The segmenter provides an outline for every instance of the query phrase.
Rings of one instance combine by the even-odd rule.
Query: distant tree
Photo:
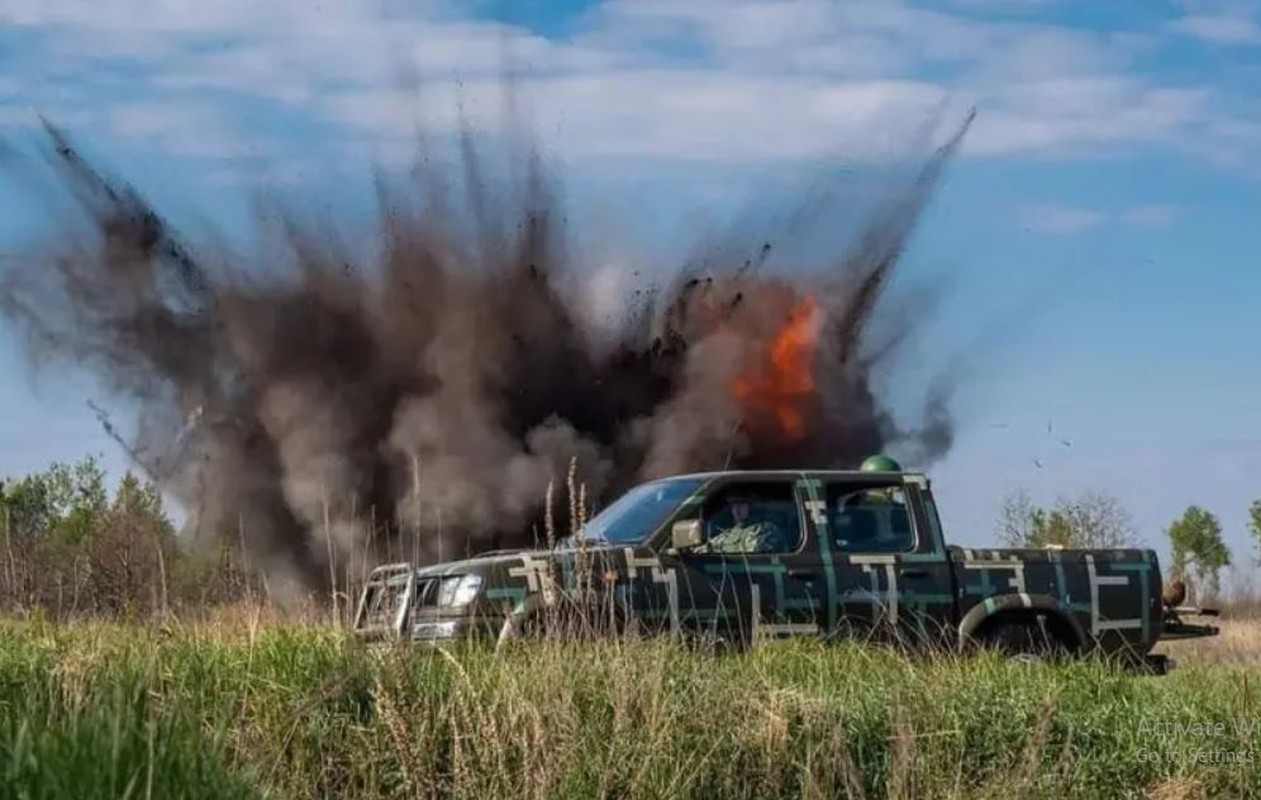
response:
[[[90,585],[96,607],[113,612],[165,611],[169,606],[167,565],[177,554],[174,547],[173,528],[162,506],[160,494],[155,485],[141,480],[129,471],[122,478],[108,507],[99,517],[89,558],[91,580]]]
[[[108,503],[104,472],[96,458],[90,456],[75,464],[54,463],[42,477],[48,488],[52,515],[43,535],[58,546],[73,548],[81,544],[91,536],[102,513],[106,510]]]
[[[173,527],[164,509],[159,490],[154,483],[142,480],[129,470],[120,481],[110,507],[111,512],[129,519],[140,520],[156,527],[169,535],[174,533]]]
[[[1188,507],[1180,517],[1171,524],[1167,532],[1170,540],[1172,552],[1171,576],[1184,579],[1194,573],[1193,587],[1206,587],[1209,595],[1216,595],[1220,589],[1220,570],[1231,563],[1230,553],[1222,538],[1222,530],[1220,522],[1214,514],[1198,506],[1193,505]],[[1197,588],[1197,597],[1202,591]]]
[[[1035,506],[1025,491],[1020,490],[1005,497],[999,518],[999,538],[1008,546],[1041,548],[1051,546],[1104,549],[1133,546],[1138,540],[1131,516],[1115,497],[1097,490],[1086,490],[1074,498],[1060,498],[1051,510]]]
[[[1001,541],[1005,544],[1016,547],[1023,546],[1032,539],[1032,528],[1035,515],[1038,510],[1025,490],[1020,489],[1008,494],[1004,499],[1000,510],[998,522],[998,534]]]
[[[10,535],[16,538],[55,540],[70,544],[78,543],[91,532],[94,522],[107,505],[104,473],[94,457],[88,457],[76,464],[55,463],[43,472],[31,474],[0,488],[0,511]]]
[[[98,459],[90,457],[75,463],[56,463],[42,471],[12,480],[0,480],[0,612],[25,614],[40,610],[65,618],[85,614],[146,615],[189,610],[261,595],[266,587],[248,568],[234,543],[224,539],[196,548],[182,547],[157,485],[130,472],[123,475],[111,494]]]
[[[0,488],[0,524],[4,524],[6,536],[11,540],[23,541],[33,539],[41,535],[48,529],[53,513],[48,483],[43,474],[27,476],[17,481],[10,481]]]
[[[1261,566],[1261,500],[1255,500],[1250,507],[1249,514],[1248,529],[1255,542],[1258,553],[1255,561]]]

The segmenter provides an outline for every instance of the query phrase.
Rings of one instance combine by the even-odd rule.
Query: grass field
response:
[[[418,647],[368,653],[331,627],[262,625],[238,618],[176,628],[97,623],[55,626],[33,622],[0,623],[0,796],[28,798],[213,797],[818,797],[1261,797],[1261,723],[1255,694],[1261,673],[1261,624],[1228,622],[1220,640],[1167,647],[1182,665],[1168,677],[1137,677],[1092,662],[1057,666],[1008,664],[990,657],[913,659],[858,645],[775,644],[738,657],[709,657],[660,642],[525,646],[499,657],[483,648],[438,652]]]

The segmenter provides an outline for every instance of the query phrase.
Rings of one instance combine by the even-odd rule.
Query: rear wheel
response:
[[[1011,660],[1026,663],[1063,659],[1070,655],[1070,649],[1056,633],[1048,628],[1043,618],[1004,621],[997,623],[988,629],[982,639],[982,645]]]

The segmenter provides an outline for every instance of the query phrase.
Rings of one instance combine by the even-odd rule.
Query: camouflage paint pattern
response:
[[[416,569],[400,565],[375,572],[361,599],[355,627],[365,636],[409,634],[420,639],[483,634],[499,638],[519,629],[523,621],[579,597],[602,598],[643,632],[689,636],[709,631],[746,644],[783,636],[895,635],[958,645],[983,636],[996,621],[1048,619],[1074,649],[1148,653],[1161,634],[1161,574],[1152,550],[967,549],[945,544],[928,480],[915,472],[708,472],[700,486],[635,547],[588,544],[587,548],[489,553],[472,559]],[[802,535],[797,550],[782,553],[676,552],[671,547],[671,529],[674,522],[703,518],[707,502],[727,489],[751,485],[791,487]],[[894,508],[910,523],[906,546],[894,552],[866,552],[845,546],[833,524],[838,519],[827,498],[842,490],[865,496],[871,488],[903,498]],[[482,577],[476,600],[462,608],[437,606],[438,585],[471,573]],[[385,592],[397,595],[389,602],[379,602]]]

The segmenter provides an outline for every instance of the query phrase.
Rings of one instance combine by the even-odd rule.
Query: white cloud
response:
[[[945,97],[939,88],[927,83],[880,81],[831,84],[811,79],[779,80],[749,78],[735,81],[707,72],[642,70],[536,80],[528,86],[531,113],[546,139],[572,156],[681,158],[698,161],[800,159],[843,153],[853,158],[878,159],[898,155],[910,142],[925,118]],[[346,93],[328,99],[327,112],[341,121],[406,137],[420,119],[431,129],[450,130],[458,123],[457,106],[462,104],[468,121],[477,128],[503,125],[501,88],[492,80],[427,85],[421,97],[403,91],[379,90]]]
[[[1060,152],[1116,143],[1171,142],[1191,135],[1207,116],[1208,93],[1201,89],[1170,89],[1153,87],[1136,78],[1108,77],[1104,78],[1069,78],[1006,86],[980,98],[981,113],[975,132],[964,145],[966,150],[977,153]]]
[[[797,160],[839,155],[855,159],[884,158],[913,143],[936,112],[945,112],[943,129],[973,103],[981,113],[964,149],[972,155],[1050,154],[1064,156],[1141,143],[1195,152],[1195,141],[1234,141],[1232,148],[1205,147],[1206,155],[1244,151],[1249,122],[1236,105],[1215,102],[1211,86],[1168,87],[1129,69],[1149,42],[1143,35],[1089,31],[1033,21],[1024,12],[1017,21],[931,9],[895,0],[607,0],[584,15],[566,38],[551,38],[503,23],[468,18],[437,2],[381,7],[352,0],[257,2],[253,0],[11,0],[4,11],[12,25],[41,30],[40,62],[31,72],[60,77],[21,84],[22,95],[0,106],[67,107],[47,93],[121,70],[112,90],[138,106],[123,113],[96,99],[76,106],[104,117],[115,134],[142,134],[175,152],[225,155],[263,145],[249,139],[247,122],[233,122],[238,95],[310,114],[313,122],[348,126],[364,148],[392,150],[422,115],[426,124],[449,130],[456,120],[457,81],[470,121],[489,128],[501,125],[499,76],[508,62],[528,71],[520,80],[534,126],[570,156],[658,158],[714,161]],[[412,72],[422,80],[423,103],[398,88]]]
[[[317,5],[298,0],[162,0],[6,0],[2,17],[11,26],[50,28],[64,26],[88,28],[112,32],[121,30],[201,33],[235,31],[250,27],[262,29],[294,30],[334,30],[343,23],[377,18],[377,6],[357,0],[323,0]]]
[[[1072,234],[1096,228],[1106,224],[1122,223],[1138,227],[1156,227],[1170,223],[1182,215],[1185,210],[1182,206],[1171,204],[1148,204],[1131,207],[1114,213],[1092,208],[1064,206],[1051,203],[1040,203],[1027,206],[1018,213],[1018,222],[1027,231],[1046,234]]]
[[[1055,0],[951,0],[952,4],[963,7],[982,8],[993,10],[1024,12],[1043,8]]]
[[[985,20],[951,14],[894,0],[849,0],[841,4],[827,0],[608,0],[591,16],[598,26],[588,36],[604,45],[650,47],[666,42],[688,41],[711,52],[719,62],[780,72],[801,68],[803,51],[809,63],[823,63],[858,76],[907,77],[928,65],[947,67],[1008,64],[1028,52],[1041,51],[1058,59],[1058,70],[1088,68],[1101,61],[1113,62],[1111,36],[1035,23]]]
[[[1221,14],[1188,15],[1170,23],[1169,28],[1173,31],[1216,44],[1231,45],[1250,45],[1261,44],[1261,25],[1249,17],[1233,14]]]
[[[1069,234],[1083,231],[1099,226],[1105,219],[1105,215],[1101,212],[1093,209],[1059,206],[1051,204],[1038,204],[1023,209],[1020,216],[1023,227],[1027,230],[1039,233],[1052,234]]]

